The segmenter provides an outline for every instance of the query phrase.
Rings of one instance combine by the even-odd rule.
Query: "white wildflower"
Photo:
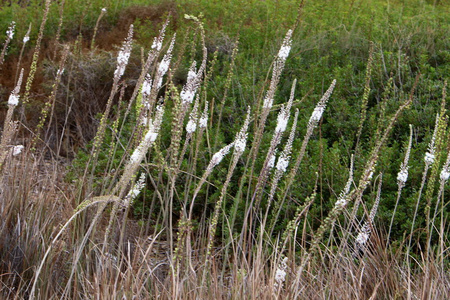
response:
[[[160,50],[162,47],[162,41],[158,40],[160,39],[155,38],[153,43],[152,44],[151,49],[156,49],[157,51],[161,51]]]
[[[127,207],[132,204],[134,200],[135,200],[142,190],[144,188],[145,184],[146,173],[141,173],[139,180],[136,182],[127,195],[124,200],[123,206]]]
[[[17,106],[19,101],[19,95],[12,93],[9,98],[8,103],[8,105]]]
[[[277,133],[285,132],[289,118],[289,114],[288,109],[285,108],[284,105],[283,105],[279,114],[278,113],[277,121],[277,125],[275,131]]]
[[[288,56],[290,52],[291,48],[292,41],[291,40],[292,32],[291,28],[287,33],[282,45],[278,53],[278,58],[279,58],[284,61]]]
[[[8,100],[8,105],[15,106],[17,106],[19,101],[19,95],[21,84],[22,84],[23,76],[24,69],[22,67],[17,84],[13,91],[12,91]]]
[[[435,155],[436,147],[435,142],[438,129],[439,121],[440,117],[438,112],[436,116],[435,126],[431,141],[430,142],[428,146],[428,150],[425,155],[424,160],[427,165],[429,165],[433,164],[435,159]]]
[[[275,150],[272,154],[268,162],[268,165],[267,165],[269,169],[272,169],[274,167],[276,158],[276,154],[277,150],[275,148]]]
[[[186,126],[186,130],[188,134],[190,134],[194,133],[197,128],[198,118],[198,111],[199,101],[198,96],[195,102],[192,110],[189,115],[189,120]]]
[[[250,106],[248,106],[247,115],[243,126],[239,132],[237,134],[235,140],[235,152],[239,155],[240,155],[245,151],[248,135],[247,131],[250,120]]]
[[[63,67],[62,69],[58,69],[57,74],[57,76],[61,76],[65,70]]]
[[[148,73],[145,77],[142,87],[142,96],[146,99],[148,98],[151,92],[152,80],[149,74]]]
[[[450,170],[447,168],[443,168],[440,174],[440,179],[445,182],[449,179],[450,175]]]
[[[285,257],[280,263],[277,268],[275,274],[274,281],[275,279],[275,285],[274,283],[275,288],[277,288],[282,287],[282,286],[285,281],[286,276],[287,274],[286,269],[287,271],[287,257]]]
[[[101,12],[102,11],[104,13],[106,13],[107,9],[106,8],[102,8]]]
[[[287,275],[286,271],[281,269],[277,269],[275,275],[275,279],[276,283],[279,283],[277,284],[282,285],[285,280],[286,275]]]
[[[195,95],[195,92],[191,90],[184,90],[180,93],[180,97],[184,103],[192,103],[193,100]]]
[[[157,82],[156,89],[159,90],[162,84],[162,79],[164,75],[165,75],[169,68],[170,62],[172,57],[172,53],[174,46],[176,35],[174,35],[172,39],[168,50],[167,51],[158,67],[158,71],[156,76]]]
[[[29,35],[25,35],[23,39],[23,43],[26,44],[29,40],[29,38],[30,40]]]
[[[435,159],[435,155],[429,152],[426,152],[424,159],[427,164],[431,164],[433,163]]]
[[[324,111],[324,107],[322,106],[317,106],[314,110],[310,118],[310,122],[313,123],[318,123],[320,120],[322,116]]]
[[[322,117],[324,111],[326,107],[326,105],[333,91],[336,84],[336,80],[333,80],[332,84],[330,86],[316,106],[310,118],[308,127],[309,126],[316,126]]]
[[[206,102],[205,109],[199,119],[199,127],[201,128],[205,128],[207,127],[208,117],[208,102]]]
[[[117,58],[117,62],[118,64],[114,75],[115,75],[116,78],[120,78],[123,74],[128,63],[129,58],[131,54],[132,41],[133,31],[133,25],[130,25],[130,27],[128,35],[122,46],[121,50],[120,50]]]
[[[7,31],[6,34],[8,38],[9,39],[11,40],[12,39],[14,35],[15,25],[16,23],[13,21],[12,21],[10,26]]]
[[[346,205],[347,203],[347,199],[346,201],[345,195],[341,195],[343,196],[340,196],[338,200],[337,200],[335,204],[335,208],[339,209],[343,209]]]
[[[246,147],[247,133],[245,133],[241,138],[235,141],[235,149],[237,153],[242,153],[244,152]]]
[[[187,124],[186,127],[186,129],[187,133],[191,134],[194,133],[197,127],[196,120],[190,119]]]
[[[12,151],[12,155],[15,156],[19,155],[22,151],[24,148],[24,146],[22,145],[16,145],[18,146],[14,146]]]
[[[263,103],[263,108],[266,109],[270,109],[272,107],[273,103],[273,98],[266,96]]]
[[[170,59],[166,60],[162,60],[160,64],[159,63],[158,71],[161,75],[162,76],[166,73],[169,67]]]
[[[194,80],[197,75],[195,72],[195,69],[192,70],[189,70],[187,77],[187,80],[188,82]],[[195,66],[193,67],[195,68]]]
[[[286,156],[282,153],[278,159],[276,166],[276,169],[281,172],[285,173],[289,164],[289,156]]]
[[[195,96],[196,91],[199,85],[200,76],[201,75],[196,73],[196,62],[194,61],[191,66],[189,72],[188,71],[187,81],[180,94],[180,98],[181,98],[183,103],[185,104],[189,103],[193,103],[192,102]]]
[[[278,56],[280,58],[284,60],[288,57],[291,47],[289,46],[282,46],[279,51]]]
[[[405,184],[407,180],[408,176],[408,168],[401,168],[401,169],[398,174],[397,177],[397,181],[400,183]]]
[[[156,109],[156,115],[154,121],[149,121],[149,128],[140,143],[133,152],[130,158],[130,163],[140,163],[146,153],[151,145],[156,139],[158,135],[164,111],[162,107],[158,106]]]
[[[370,235],[367,231],[363,230],[361,230],[357,236],[355,243],[361,246],[365,245],[366,244],[368,240]]]
[[[199,127],[202,128],[206,128],[207,126],[207,116],[205,117],[202,113],[202,115],[199,120]]]
[[[234,142],[226,146],[213,155],[213,157],[212,157],[208,167],[207,169],[210,170],[220,163],[223,159],[225,155],[229,153],[230,149],[234,146]]]

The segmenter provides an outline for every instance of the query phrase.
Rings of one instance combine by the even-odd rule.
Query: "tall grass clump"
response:
[[[0,299],[223,299],[414,299],[449,299],[449,210],[447,202],[450,157],[447,109],[448,25],[441,3],[417,3],[418,8],[373,0],[362,3],[285,1],[281,2],[255,2],[229,1],[220,5],[204,0],[166,2],[133,0],[83,3],[40,1],[10,3],[0,15],[13,11],[20,19],[2,18],[0,36],[4,41],[0,62],[0,87],[2,126],[0,144]],[[40,27],[29,23],[30,18],[38,20]]]

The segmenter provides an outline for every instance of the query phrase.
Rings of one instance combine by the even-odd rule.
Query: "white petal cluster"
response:
[[[133,187],[129,192],[125,198],[123,205],[126,207],[130,205],[137,197],[145,186],[145,181],[146,173],[141,173],[139,180],[135,183]]]
[[[366,244],[369,238],[369,233],[364,230],[361,230],[357,236],[356,240],[355,238],[355,243],[360,245],[362,246]]]
[[[286,271],[281,269],[277,269],[275,274],[275,278],[274,278],[276,282],[280,285],[284,283],[283,282],[285,281],[286,274],[287,275]]]
[[[19,155],[22,151],[24,148],[24,146],[22,145],[16,145],[18,146],[14,146],[12,150],[12,155],[15,156]]]
[[[313,126],[313,127],[317,126],[318,123],[322,117],[324,111],[326,107],[326,105],[334,89],[336,84],[335,78],[332,82],[332,83],[328,89],[324,94],[321,99],[316,106],[310,118],[308,126]]]
[[[235,141],[235,148],[236,152],[241,153],[243,153],[245,151],[247,138],[248,133],[245,133],[241,138]]]
[[[102,8],[101,12],[102,11],[104,13],[106,13],[107,9],[106,8]]]
[[[207,127],[208,117],[208,108],[209,104],[208,101],[206,101],[204,110],[201,115],[198,122],[200,124],[198,124],[200,128],[205,128]]]
[[[195,72],[195,69],[191,70],[193,69],[189,70],[187,77],[187,80],[188,82],[194,80],[197,75]]]
[[[247,115],[243,126],[239,132],[237,134],[235,140],[235,150],[236,154],[240,155],[245,151],[248,135],[247,131],[250,120],[250,106],[249,106],[247,111]]]
[[[142,173],[139,179],[135,184],[128,194],[131,199],[135,199],[139,194],[145,185],[145,173]]]
[[[346,208],[345,207],[347,203],[347,200],[344,194],[341,198],[341,195],[338,200],[337,200],[335,204],[335,208],[340,209]]]
[[[275,166],[276,156],[276,149],[273,154],[271,156],[268,162],[268,168],[271,169]]]
[[[8,105],[17,106],[19,101],[19,95],[12,93],[9,98],[8,101]]]
[[[201,117],[199,119],[199,127],[202,128],[206,128],[207,126],[208,118],[207,114],[202,113]]]
[[[9,39],[11,40],[13,38],[14,34],[15,27],[15,23],[16,22],[12,21],[10,26],[7,31],[6,34],[8,38]]]
[[[114,75],[117,78],[122,76],[128,63],[129,58],[131,54],[132,39],[133,31],[133,25],[131,25],[129,31],[128,37],[127,38],[123,44],[121,50],[120,50],[117,58],[117,62],[118,64]]]
[[[158,135],[161,123],[162,118],[164,111],[162,107],[158,106],[156,110],[156,115],[154,121],[150,121],[149,128],[140,143],[133,152],[130,158],[130,163],[140,163],[146,153],[147,153],[148,149],[151,145],[156,139]]]
[[[322,106],[316,106],[310,118],[310,123],[318,123],[320,120],[322,116],[324,111],[324,107]]]
[[[281,133],[285,131],[286,129],[289,118],[289,114],[287,110],[283,105],[281,110],[277,118],[277,125],[275,131],[277,133]]]
[[[282,153],[278,159],[276,166],[276,169],[280,172],[281,172],[285,173],[289,164],[289,156],[282,155],[285,153]]]
[[[226,146],[213,155],[209,164],[207,170],[210,171],[223,160],[224,156],[229,153],[230,149],[234,146],[234,142]]]
[[[445,182],[449,179],[450,175],[450,170],[447,168],[443,168],[440,174],[440,179]]]
[[[158,68],[158,72],[160,72],[160,74],[165,74],[167,71],[169,67],[170,59],[166,59],[166,60],[163,59],[160,64]]]
[[[435,159],[435,155],[433,153],[427,152],[426,153],[424,159],[427,164],[431,164],[433,163]]]
[[[151,92],[152,82],[152,80],[149,74],[148,73],[145,77],[142,87],[142,94],[143,98],[147,99],[149,96]]]
[[[270,109],[272,107],[273,103],[273,98],[266,96],[263,103],[263,108],[266,109]]]
[[[180,97],[182,101],[182,103],[187,104],[192,102],[195,96],[197,89],[199,85],[200,76],[201,75],[196,73],[196,62],[194,61],[188,73],[187,80],[187,81],[180,94]]]
[[[152,44],[151,49],[156,49],[154,50],[160,51],[162,47],[162,41],[161,41],[157,38],[155,38]]]
[[[12,91],[8,100],[8,105],[13,106],[17,106],[19,101],[19,95],[21,84],[22,84],[23,76],[24,69],[22,67],[17,84],[13,91]]]
[[[29,40],[29,38],[30,40],[29,35],[25,35],[23,39],[23,43],[26,44]]]
[[[186,127],[186,129],[187,133],[191,134],[194,133],[197,127],[197,125],[196,120],[192,119],[190,119],[187,124]]]
[[[60,76],[64,73],[65,69],[66,68],[61,68],[63,69],[58,69],[57,74],[57,76]]]
[[[165,75],[169,68],[170,62],[172,57],[172,53],[174,46],[176,35],[174,35],[172,39],[168,50],[167,51],[158,67],[158,71],[156,77],[157,81],[156,88],[158,90],[161,88],[163,76]]]
[[[291,47],[289,46],[282,46],[279,51],[278,56],[280,58],[284,60],[288,57]]]
[[[402,168],[399,172],[397,176],[397,181],[402,184],[405,184],[407,180],[408,176],[408,169],[406,168]]]
[[[180,97],[184,103],[192,103],[193,100],[195,96],[195,91],[191,90],[184,90],[180,93]]]
[[[287,33],[282,45],[278,53],[278,58],[279,58],[284,61],[288,56],[290,52],[291,48],[292,40],[291,42],[292,30],[289,30]]]
[[[274,279],[275,281],[275,288],[282,287],[282,286],[285,281],[287,273],[286,271],[287,269],[287,257],[285,257],[280,263],[277,268]]]

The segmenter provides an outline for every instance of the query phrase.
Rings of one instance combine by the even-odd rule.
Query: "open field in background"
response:
[[[0,299],[269,299],[450,299],[449,219],[450,133],[448,126],[447,82],[450,74],[449,4],[445,1],[204,1],[117,1],[30,1],[2,1],[0,8],[0,127]]]

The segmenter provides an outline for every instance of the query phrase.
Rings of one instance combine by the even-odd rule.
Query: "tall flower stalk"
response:
[[[231,166],[228,170],[227,176],[221,191],[219,199],[215,205],[213,216],[212,216],[208,230],[208,241],[206,249],[206,255],[204,276],[203,280],[205,280],[205,276],[209,273],[208,269],[212,254],[211,255],[211,251],[214,239],[216,232],[218,222],[221,209],[225,200],[227,190],[233,173],[241,156],[246,148],[248,133],[247,133],[250,120],[250,107],[248,107],[247,115],[243,125],[240,131],[236,135],[234,143],[234,149]]]
[[[334,89],[336,84],[336,80],[333,80],[330,86],[316,106],[309,120],[306,133],[294,165],[287,177],[287,182],[283,192],[282,191],[283,198],[283,202],[285,198],[286,198],[290,188],[294,181],[297,172],[299,168],[304,156],[306,152],[306,147],[311,137],[314,130],[318,125],[321,119],[326,107],[328,101]]]
[[[387,243],[389,243],[391,231],[392,231],[392,227],[396,212],[401,195],[402,190],[405,185],[406,182],[408,177],[408,170],[409,166],[408,165],[412,143],[412,135],[413,131],[411,123],[409,126],[410,128],[410,134],[409,141],[404,159],[400,167],[400,171],[398,172],[397,179],[398,189],[396,203],[393,211],[391,220],[387,239]]]
[[[9,96],[8,103],[8,110],[4,121],[2,137],[0,143],[0,170],[2,169],[7,153],[6,147],[11,140],[15,133],[17,128],[17,124],[12,121],[13,117],[13,113],[16,107],[19,103],[19,94],[22,82],[23,76],[23,68],[20,73],[19,79],[16,86]]]
[[[10,43],[13,38],[15,31],[16,22],[12,21],[6,33],[6,41],[5,41],[3,49],[0,55],[0,66],[3,64],[7,49]]]
[[[366,251],[369,239],[373,230],[373,223],[379,204],[381,196],[382,174],[380,174],[380,178],[378,188],[376,199],[369,214],[368,218],[360,229],[358,234],[355,240],[354,247],[356,256],[360,257],[364,255]]]

